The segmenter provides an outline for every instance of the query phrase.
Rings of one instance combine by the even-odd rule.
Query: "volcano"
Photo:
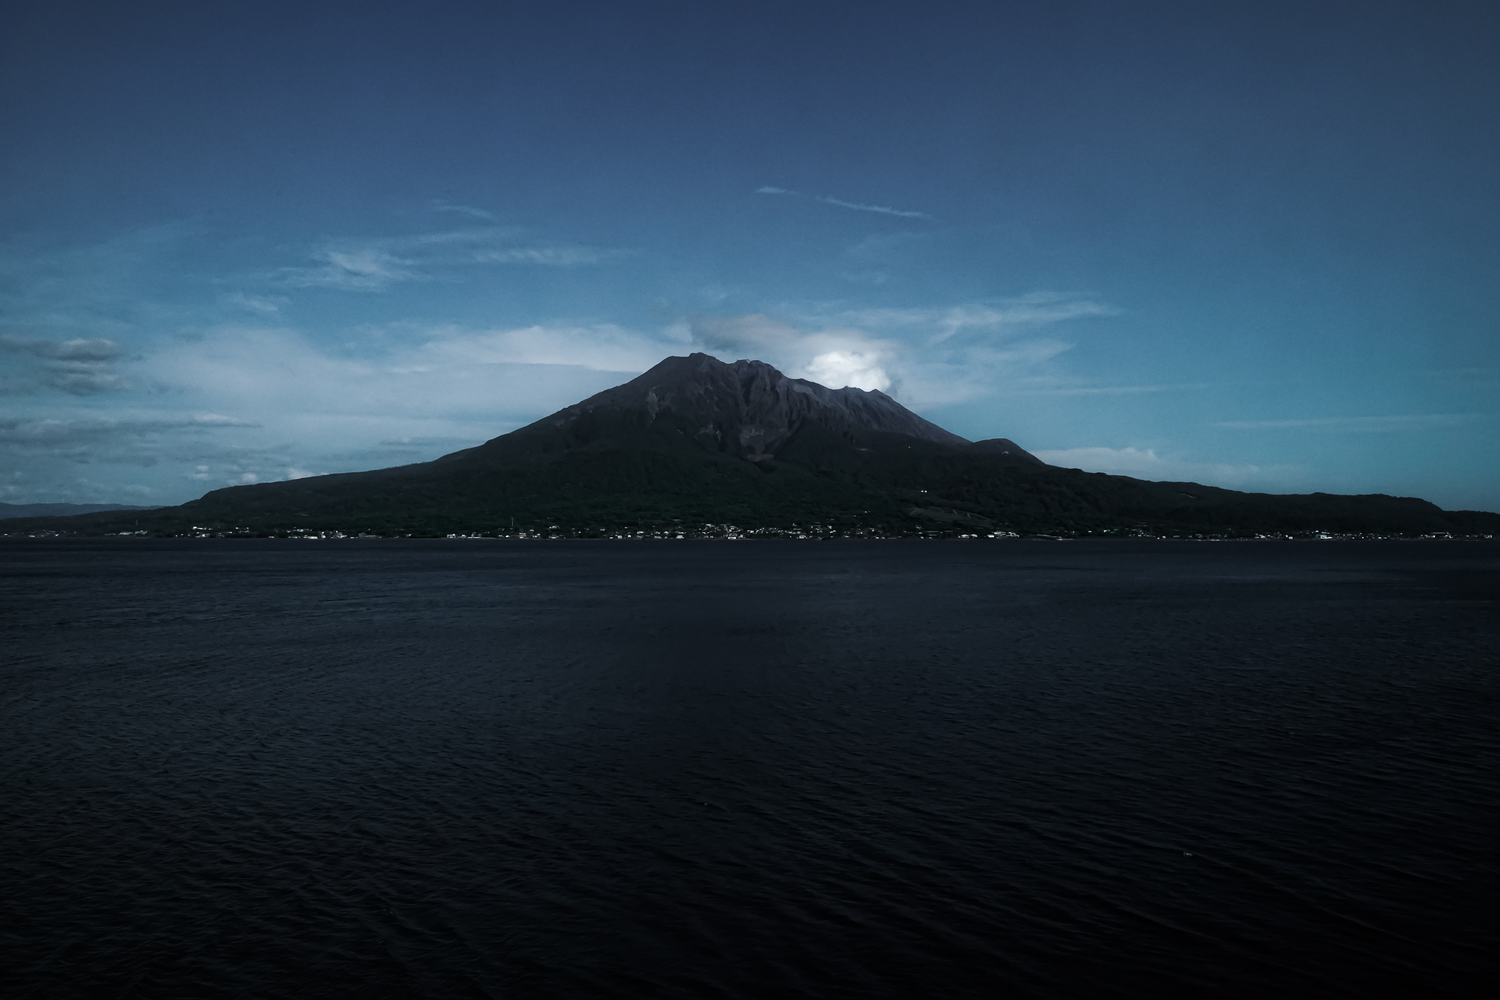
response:
[[[338,533],[427,536],[459,533],[595,536],[631,531],[693,531],[716,525],[751,531],[894,536],[917,534],[1246,534],[1326,532],[1383,534],[1492,533],[1500,529],[1500,514],[1446,511],[1420,499],[1383,496],[1247,494],[1193,483],[1159,483],[1048,466],[1006,437],[971,442],[920,417],[881,391],[834,389],[785,374],[759,360],[724,361],[699,353],[665,360],[640,376],[473,448],[416,465],[220,489],[179,507],[140,512],[4,521],[6,531],[43,529],[83,533],[229,534]]]
[[[920,417],[884,393],[848,387],[835,390],[807,380],[790,378],[765,362],[747,360],[725,363],[700,352],[689,356],[668,358],[637,378],[478,447],[440,458],[439,463],[525,464],[574,451],[637,447],[689,452],[748,461],[767,471],[783,464],[817,464],[818,459],[911,448],[913,441],[979,453],[1014,456],[1016,462],[1043,464],[1005,438],[973,443]]]

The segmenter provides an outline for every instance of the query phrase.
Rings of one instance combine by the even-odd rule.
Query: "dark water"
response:
[[[1495,995],[1500,985],[1500,546],[1462,543],[849,543],[119,542],[0,543],[0,975],[6,997],[974,997]]]

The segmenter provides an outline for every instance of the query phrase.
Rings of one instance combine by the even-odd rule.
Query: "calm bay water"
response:
[[[1495,995],[1500,919],[1500,546],[1480,543],[331,542],[110,540],[0,542],[0,992],[13,997],[970,997]]]

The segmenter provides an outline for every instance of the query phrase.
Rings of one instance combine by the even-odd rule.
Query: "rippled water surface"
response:
[[[17,997],[973,997],[1497,995],[1500,880],[1500,547],[1482,543],[626,543],[155,541],[0,542],[0,992]]]

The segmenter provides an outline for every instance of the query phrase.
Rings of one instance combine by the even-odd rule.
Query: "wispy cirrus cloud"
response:
[[[529,245],[521,242],[524,233],[512,227],[489,226],[394,237],[333,240],[310,252],[315,264],[280,268],[274,279],[289,287],[323,287],[349,291],[379,291],[398,283],[455,279],[457,269],[478,265],[527,265],[564,268],[599,264],[628,251],[559,243]]]
[[[434,212],[459,214],[478,219],[493,220],[497,217],[492,213],[476,207],[448,202],[440,199],[434,199],[429,202],[429,208]]]
[[[902,210],[887,206],[852,202],[828,196],[819,196],[814,199],[823,203],[858,211],[889,215],[905,218],[912,218],[933,219],[930,213],[912,210]]]
[[[320,262],[310,267],[288,267],[281,271],[281,282],[294,288],[323,287],[351,291],[377,291],[397,282],[431,280],[429,276],[415,269],[410,261],[377,246],[315,251],[313,258]]]
[[[224,297],[223,301],[228,305],[264,315],[272,315],[278,313],[283,306],[290,300],[283,296],[249,295],[241,291],[237,291]]]
[[[1085,295],[1041,291],[1014,298],[938,307],[852,309],[838,313],[838,318],[870,327],[924,331],[928,346],[939,345],[964,331],[991,335],[1001,332],[1018,332],[1023,329],[1083,318],[1112,316],[1120,313],[1119,309]]]
[[[826,195],[806,195],[794,190],[768,185],[756,189],[754,193],[765,195],[787,196],[806,199],[851,210],[881,214],[904,218],[917,218],[930,220],[934,217],[929,213],[920,211],[899,209],[889,206],[851,201]]]
[[[476,254],[473,259],[477,263],[510,263],[565,267],[599,264],[609,257],[619,254],[587,247],[562,246],[564,247],[521,248],[487,251]]]

